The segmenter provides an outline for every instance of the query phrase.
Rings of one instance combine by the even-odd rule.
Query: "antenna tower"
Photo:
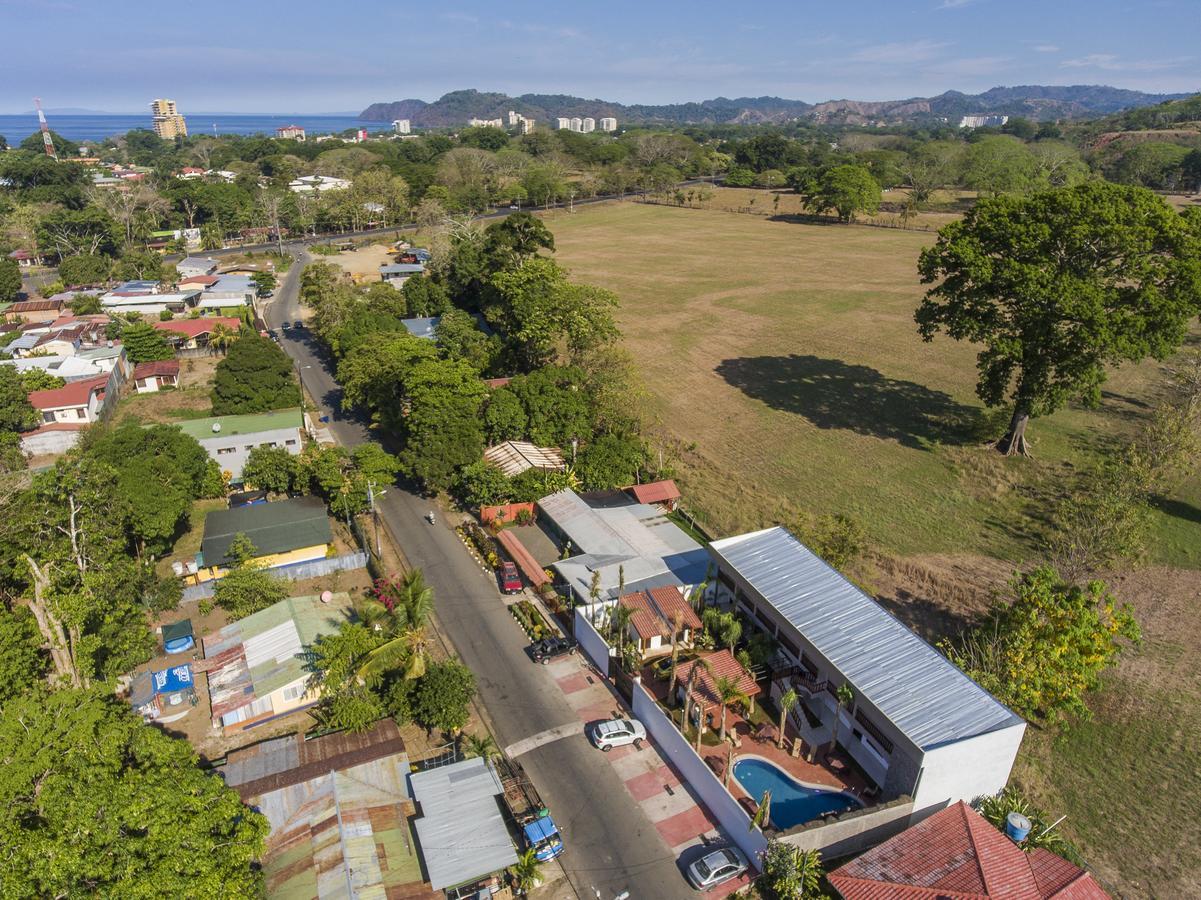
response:
[[[46,154],[56,161],[58,158],[53,143],[49,128],[41,105],[40,98],[34,98],[40,125],[40,129]]]

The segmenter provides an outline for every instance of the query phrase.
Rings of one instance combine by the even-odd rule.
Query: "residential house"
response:
[[[533,468],[543,471],[565,471],[566,465],[560,450],[553,447],[541,448],[532,443],[524,441],[506,441],[484,450],[484,459],[499,468],[507,475],[512,477]]]
[[[197,288],[204,290],[210,287],[219,280],[219,276],[212,274],[194,274],[180,277],[177,283],[177,288]]]
[[[681,498],[681,493],[673,480],[668,479],[648,483],[629,486],[625,489],[637,502],[649,505],[660,505],[673,512],[677,507]]]
[[[19,249],[13,251],[8,254],[8,258],[15,260],[20,268],[31,268],[44,265],[45,261],[43,255],[37,249],[31,250]]]
[[[64,423],[74,425],[85,425],[98,421],[105,406],[105,392],[111,376],[99,376],[93,378],[72,382],[58,388],[30,392],[28,396],[29,402],[40,414],[44,423]]]
[[[4,312],[5,318],[11,321],[16,320],[27,322],[35,322],[50,321],[56,318],[61,312],[64,305],[62,300],[50,299],[39,299],[37,300],[29,300],[12,303]]]
[[[599,601],[610,602],[620,594],[667,585],[689,589],[705,580],[709,559],[704,549],[657,508],[634,502],[627,494],[619,491],[591,494],[585,499],[569,488],[538,500],[541,519],[565,544],[569,557],[552,563],[551,567],[566,584],[580,603],[590,604],[594,572],[598,574]]]
[[[325,558],[330,550],[333,538],[325,504],[318,497],[304,496],[267,503],[213,511],[206,515],[201,550],[196,560],[197,574],[192,576],[197,583],[223,577],[232,563],[229,552],[236,538],[242,534],[255,546],[255,562],[263,568],[273,568]]]
[[[134,367],[133,376],[136,392],[140,394],[157,392],[164,387],[177,387],[180,369],[180,364],[176,359],[169,360],[145,362]]]
[[[379,266],[379,271],[381,280],[398,288],[402,287],[409,277],[423,273],[425,268],[424,263],[393,263]]]
[[[691,645],[693,634],[702,628],[702,623],[678,586],[661,586],[624,594],[616,602],[631,613],[628,629],[629,638],[643,659],[670,652],[673,644]]]
[[[288,598],[242,619],[238,620],[203,638],[204,659],[196,665],[197,673],[207,673],[213,726],[222,728],[227,735],[260,725],[267,721],[314,705],[320,699],[319,687],[309,685],[313,674],[305,652],[322,635],[334,633],[354,613],[350,595],[339,591],[326,602],[318,595]],[[246,510],[267,509],[280,503],[242,508]]]
[[[448,765],[435,767],[411,774],[409,780],[419,815],[414,824],[430,885],[435,890],[443,890],[473,883],[516,863],[517,857],[501,806],[504,789],[489,759],[476,757]]]
[[[794,686],[809,714],[793,718],[807,744],[816,748],[834,740],[851,756],[888,799],[909,795],[916,816],[958,800],[994,793],[1006,785],[1026,724],[868,595],[813,553],[784,528],[777,527],[715,541],[709,547],[716,564],[717,601],[732,603],[749,621],[776,640],[781,654],[772,667],[772,690],[778,693]],[[848,707],[841,706],[835,696],[843,684],[849,687],[854,698]]]
[[[129,296],[158,294],[161,290],[160,282],[153,280],[136,279],[124,281],[111,289],[111,293]]]
[[[828,882],[842,900],[937,900],[941,898],[969,898],[987,900],[1108,900],[1109,895],[1090,873],[1043,848],[1026,851],[960,800],[877,846],[828,874]]]
[[[317,192],[323,192],[331,190],[341,190],[349,188],[351,184],[350,180],[317,174],[317,175],[302,176],[290,182],[288,186],[291,191],[296,193]]]
[[[34,356],[6,359],[0,359],[0,365],[13,366],[19,373],[37,369],[70,382],[105,377],[112,369],[106,368],[100,363],[85,358],[86,350],[84,354],[69,356]],[[117,352],[124,352],[118,347]]]
[[[164,332],[177,350],[196,350],[207,346],[213,329],[219,324],[236,333],[241,328],[241,320],[231,317],[210,316],[208,317],[177,319],[166,321],[156,321],[149,323],[152,327]]]
[[[422,882],[419,856],[409,822],[415,808],[408,790],[409,761],[397,725],[385,718],[364,734],[342,732],[309,739],[294,733],[230,752],[219,771],[226,784],[238,791],[243,802],[264,814],[270,825],[262,865],[267,896],[299,898],[374,897],[410,900],[435,896]]]
[[[303,427],[302,415],[299,408],[264,413],[232,415],[187,420],[176,424],[182,431],[196,439],[209,455],[236,484],[241,482],[242,469],[251,451],[257,447],[282,447],[293,455],[299,455],[302,448],[301,432]]]
[[[185,258],[176,265],[176,269],[180,277],[196,275],[206,275],[213,274],[218,267],[218,262],[211,258],[193,257],[189,256]]]
[[[403,319],[402,323],[407,331],[412,335],[419,338],[432,341],[436,339],[436,329],[441,320],[441,315],[432,317],[418,317]]]
[[[722,701],[717,687],[719,679],[728,679],[734,683],[738,692],[753,702],[762,690],[755,678],[746,670],[728,648],[703,654],[696,658],[681,664],[677,667],[677,697],[682,702],[687,698],[689,682],[693,683],[692,700],[699,708],[700,715],[706,717],[706,727],[712,727],[713,723],[719,720]],[[693,674],[696,669],[695,681]]]
[[[166,310],[177,315],[195,306],[201,293],[197,288],[169,293],[127,293],[109,292],[101,296],[101,303],[106,312],[125,314],[136,312],[146,316],[157,316]]]
[[[248,306],[252,308],[257,295],[257,287],[250,276],[239,274],[224,274],[217,276],[215,281],[205,286],[196,305],[202,309],[215,310]]]

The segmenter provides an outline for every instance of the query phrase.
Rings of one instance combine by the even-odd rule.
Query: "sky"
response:
[[[0,57],[0,113],[24,113],[37,94],[48,108],[79,108],[115,112],[144,112],[153,97],[173,97],[183,112],[309,113],[358,111],[372,102],[412,98],[433,100],[448,91],[469,88],[510,93],[563,93],[626,103],[665,103],[725,97],[772,95],[815,102],[832,99],[884,100],[1018,84],[1105,84],[1154,92],[1201,91],[1201,46],[1196,41],[1198,0],[889,0],[885,2],[786,0],[747,3],[665,0],[559,0],[444,0],[430,5],[360,0],[339,4],[312,0],[209,0],[202,5],[122,0],[107,5],[74,0],[0,0],[0,32],[7,34]]]

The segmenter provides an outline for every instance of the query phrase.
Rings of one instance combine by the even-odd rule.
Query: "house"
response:
[[[177,314],[194,307],[201,293],[197,288],[169,293],[127,293],[109,292],[101,296],[101,303],[106,312],[124,314],[136,312],[146,316],[157,316],[166,311]]]
[[[218,267],[217,261],[211,258],[193,257],[189,256],[185,258],[176,265],[176,269],[180,277],[196,275],[208,275],[214,273]]]
[[[105,406],[105,392],[112,375],[71,382],[59,388],[29,392],[29,403],[40,413],[44,423],[63,423],[75,425],[89,424],[98,421]]]
[[[551,567],[567,585],[580,603],[590,604],[594,573],[598,573],[599,600],[606,602],[616,599],[619,594],[667,585],[688,589],[704,581],[709,560],[704,549],[656,508],[634,502],[627,494],[617,491],[589,495],[587,500],[568,488],[537,501],[541,519],[564,543],[569,556],[552,563]]]
[[[177,387],[180,368],[178,360],[168,360],[147,362],[139,364],[134,368],[133,376],[136,392],[140,394],[156,392],[165,387]]]
[[[424,263],[417,262],[413,263],[393,263],[379,266],[380,280],[388,283],[395,287],[400,288],[411,276],[422,274],[425,269]]]
[[[242,534],[255,546],[255,563],[267,569],[323,558],[328,554],[333,537],[325,505],[318,497],[304,496],[267,503],[213,511],[206,514],[201,549],[196,562],[198,570],[195,580],[201,582],[223,577],[232,561],[228,554],[236,538]]]
[[[433,892],[421,885],[420,860],[408,821],[415,809],[408,790],[409,759],[398,729],[390,719],[385,719],[363,734],[341,732],[306,740],[301,734],[291,734],[230,752],[219,771],[226,784],[236,790],[244,803],[261,812],[271,824],[261,862],[268,897],[314,898],[327,897],[434,898]]]
[[[290,190],[296,193],[317,192],[323,192],[331,190],[342,190],[350,187],[351,182],[346,179],[320,175],[310,175],[300,177],[290,182],[288,186]]]
[[[50,321],[56,318],[61,312],[64,305],[62,300],[50,299],[41,299],[16,302],[11,304],[3,313],[8,320],[20,320],[26,322],[35,322]]]
[[[86,358],[86,350],[83,354],[71,356],[32,356],[8,359],[0,359],[0,365],[10,365],[20,373],[36,369],[41,370],[70,382],[106,376],[112,369],[106,368],[101,364]],[[119,347],[115,349],[119,352],[123,352]]]
[[[628,627],[629,638],[636,647],[643,659],[671,651],[672,643],[691,644],[693,634],[702,627],[701,621],[677,586],[661,586],[622,595],[616,602],[622,607],[630,610],[631,615]]]
[[[223,309],[250,305],[252,307],[257,294],[257,287],[249,275],[237,274],[223,274],[217,276],[215,282],[205,285],[197,303],[200,309]]]
[[[325,602],[317,595],[288,598],[226,626],[202,639],[204,659],[196,665],[197,672],[207,673],[213,726],[222,728],[227,735],[260,725],[267,721],[314,705],[319,700],[319,689],[309,684],[312,673],[305,651],[322,635],[334,633],[354,610],[349,593],[338,592]],[[243,509],[263,509],[281,504],[268,504],[262,507],[247,507]]]
[[[257,447],[282,447],[293,455],[299,455],[302,449],[301,430],[303,426],[302,414],[299,408],[264,413],[231,415],[188,420],[178,423],[180,429],[197,440],[209,455],[234,482],[240,483],[242,470],[251,450]]]
[[[420,814],[414,824],[431,889],[442,890],[472,883],[514,864],[518,859],[498,798],[504,797],[504,789],[489,759],[476,757],[448,765],[435,767],[410,775],[410,786]]]
[[[13,251],[8,254],[8,258],[15,260],[20,268],[31,268],[44,265],[44,257],[37,249],[31,250],[18,249]]]
[[[556,448],[541,448],[527,441],[505,441],[484,451],[484,459],[499,468],[507,475],[512,477],[530,469],[537,469],[543,471],[565,471],[566,465],[560,450]]]
[[[282,139],[295,140],[303,143],[306,139],[306,133],[303,127],[296,125],[282,126],[276,129],[276,137]]]
[[[207,347],[212,330],[219,324],[236,333],[241,327],[241,321],[233,317],[210,316],[206,317],[179,319],[164,321],[154,321],[149,323],[152,327],[167,333],[167,337],[173,344],[177,350],[192,350]]]
[[[680,491],[673,480],[667,479],[654,482],[629,486],[625,490],[639,503],[650,505],[662,505],[670,511],[674,511],[678,505],[681,498]]]
[[[177,287],[184,287],[199,288],[202,290],[206,289],[214,284],[219,280],[219,276],[211,274],[195,274],[179,278],[177,283]]]
[[[1108,900],[1109,896],[1088,872],[1043,848],[1025,851],[961,800],[929,817],[830,873],[828,881],[842,900],[934,900],[938,898],[977,898],[981,900]]]
[[[677,669],[677,693],[680,701],[685,701],[688,686],[696,669],[695,681],[693,685],[692,701],[700,707],[702,716],[713,712],[715,720],[720,716],[721,700],[717,687],[718,679],[729,679],[736,684],[738,692],[750,699],[752,703],[762,689],[751,674],[737,660],[729,649],[723,649],[711,653],[701,654],[698,658],[679,665]]]
[[[160,293],[161,287],[159,282],[154,280],[129,280],[119,284],[112,288],[111,293],[128,296],[147,295]]]
[[[777,527],[715,541],[709,547],[716,565],[717,601],[732,603],[749,621],[777,641],[780,657],[773,665],[772,690],[781,693],[791,687],[797,690],[808,713],[794,718],[804,741],[814,748],[836,740],[881,790],[886,800],[906,795],[912,798],[914,814],[999,791],[1006,784],[1026,727],[1024,722],[875,601],[813,553],[784,528]],[[842,708],[834,695],[843,684],[854,694],[849,708]]]

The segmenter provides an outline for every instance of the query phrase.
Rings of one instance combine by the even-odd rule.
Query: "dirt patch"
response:
[[[186,419],[201,418],[211,415],[211,401],[210,392],[214,373],[221,356],[207,356],[180,360],[179,388],[138,395],[130,384],[118,408],[116,419],[118,423],[129,420],[145,424],[171,423]]]
[[[370,244],[351,251],[341,252],[327,259],[339,265],[358,283],[367,283],[379,280],[379,267],[393,262],[393,254],[389,253],[386,244]]]
[[[863,565],[865,583],[870,585],[877,600],[918,634],[931,643],[954,636],[981,618],[998,592],[1004,589],[1014,572],[1011,565],[992,558],[973,555],[927,555],[905,558],[878,556]]]

